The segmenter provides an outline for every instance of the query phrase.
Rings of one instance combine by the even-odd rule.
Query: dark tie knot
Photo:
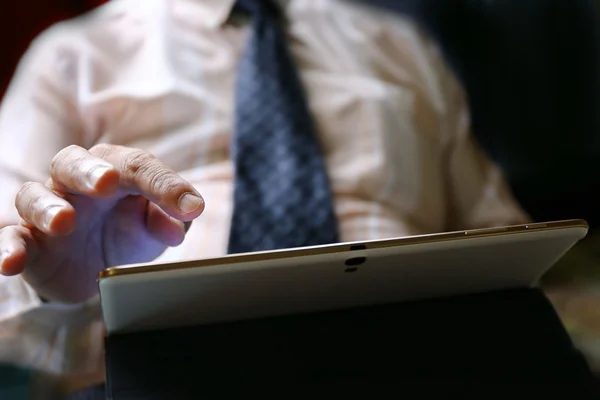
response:
[[[262,15],[260,16],[279,17],[279,9],[274,0],[237,0],[235,6],[235,10],[240,12],[246,14],[253,16]]]

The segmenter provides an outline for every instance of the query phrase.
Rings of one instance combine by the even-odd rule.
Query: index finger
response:
[[[204,211],[204,201],[202,197],[190,183],[151,154],[142,150],[112,145],[98,145],[89,150],[90,154],[103,159],[114,166],[120,174],[119,187],[135,194],[141,195],[155,203],[172,217],[184,221],[191,221]]]

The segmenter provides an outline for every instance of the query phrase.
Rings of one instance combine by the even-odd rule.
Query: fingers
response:
[[[30,261],[36,257],[38,249],[34,238],[29,229],[22,226],[9,226],[0,230],[0,274],[7,276],[12,276],[22,273]]]
[[[78,146],[73,145],[66,148],[59,152],[53,159],[50,165],[50,169],[52,188],[59,191],[80,193],[95,197],[106,197],[112,195],[117,191],[119,184],[119,173],[115,167],[109,162],[99,157],[94,156],[84,149]]]
[[[105,144],[95,146],[88,151],[78,146],[71,146],[63,150],[56,156],[51,165],[52,180],[59,185],[64,185],[69,190],[94,196],[113,193],[115,189],[115,183],[118,179],[118,186],[129,194],[141,195],[158,205],[171,216],[184,221],[190,221],[200,215],[204,208],[204,201],[195,188],[176,173],[150,154],[141,150]]]
[[[182,178],[176,173],[150,154],[141,150],[109,145],[100,145],[90,150],[91,154],[96,154],[117,167],[120,174],[120,186],[142,195],[158,205],[171,216],[188,221],[196,217],[203,211],[204,205],[203,199],[193,186]]]
[[[57,195],[47,187],[39,183],[30,182],[23,185],[21,189],[16,196],[15,205],[19,214],[24,221],[44,233],[51,236],[62,235],[66,235],[72,231],[75,227],[76,222],[75,211],[71,204]]]
[[[148,230],[151,235],[165,245],[174,247],[180,245],[184,240],[187,229],[186,224],[171,217],[162,210],[154,203],[150,202],[147,209],[146,225]]]

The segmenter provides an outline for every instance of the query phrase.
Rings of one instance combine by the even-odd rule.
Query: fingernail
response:
[[[99,181],[104,175],[107,171],[111,169],[111,167],[104,165],[99,165],[94,167],[89,171],[88,176],[88,181],[91,187],[91,189],[95,189],[96,186]]]
[[[8,257],[10,253],[6,250],[3,250],[0,254],[0,274],[5,274],[6,272],[3,267],[4,262]]]
[[[51,206],[45,211],[44,216],[43,225],[46,230],[50,230],[50,227],[53,220],[56,215],[61,211],[63,207],[61,206]]]
[[[201,197],[188,193],[182,196],[179,200],[178,204],[181,211],[186,214],[195,211],[199,208],[204,204],[204,200]]]

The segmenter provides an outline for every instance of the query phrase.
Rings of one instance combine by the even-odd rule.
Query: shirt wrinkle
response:
[[[164,262],[221,256],[226,253],[232,205],[233,168],[229,156],[234,114],[234,85],[237,65],[249,33],[246,24],[226,22],[234,0],[115,0],[84,17],[57,25],[36,40],[24,58],[0,110],[0,225],[18,222],[13,198],[26,179],[46,181],[50,161],[60,149],[74,143],[88,148],[98,143],[113,143],[148,150],[195,185],[206,201],[206,212],[194,222],[183,244],[165,251],[155,262]],[[471,136],[465,96],[434,43],[409,19],[339,0],[290,0],[280,2],[287,17],[290,46],[302,77],[325,155],[342,241],[368,240],[528,222],[528,218],[516,202],[496,165],[486,157]],[[0,277],[0,362],[11,361],[33,369],[67,375],[84,371],[101,375],[103,334],[98,301],[67,307],[40,303],[33,291],[20,277]]]

